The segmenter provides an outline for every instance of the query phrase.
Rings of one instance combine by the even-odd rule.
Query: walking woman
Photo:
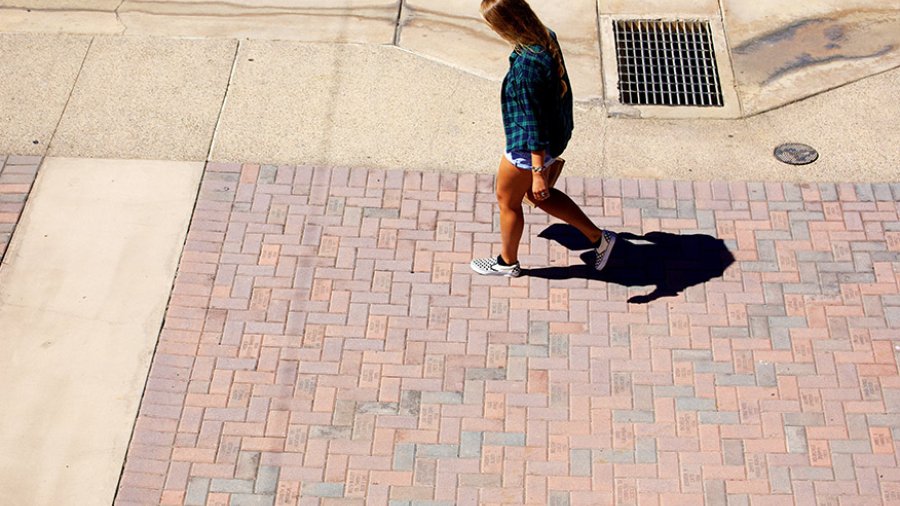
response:
[[[591,243],[596,252],[595,269],[600,270],[605,267],[616,240],[615,233],[599,229],[565,193],[549,187],[545,171],[565,150],[573,129],[573,101],[571,88],[562,53],[556,35],[543,24],[525,0],[482,0],[481,13],[491,28],[514,48],[509,58],[510,67],[502,86],[502,110],[506,141],[505,155],[501,159],[497,180],[497,195],[499,207],[502,244],[501,254],[496,258],[474,259],[470,266],[478,274],[516,277],[522,274],[517,252],[524,229],[523,199],[526,195],[543,211],[577,228]]]

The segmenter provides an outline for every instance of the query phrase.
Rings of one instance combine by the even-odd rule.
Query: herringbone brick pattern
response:
[[[515,280],[475,276],[467,265],[472,256],[497,254],[499,239],[491,176],[212,164],[206,174],[119,489],[117,503],[240,505],[348,504],[433,505],[467,504],[638,505],[899,505],[900,356],[900,185],[817,185],[625,181],[567,178],[565,188],[603,227],[638,234],[661,230],[681,237],[702,234],[723,238],[735,260],[722,275],[686,284],[646,304],[628,303],[653,289],[614,271],[607,280],[537,274],[587,272],[564,268],[582,260],[558,243],[537,236],[552,223],[544,214],[528,211],[522,258],[525,267],[552,267]]]
[[[16,226],[23,212],[26,200],[32,188],[41,161],[40,157],[9,156],[0,154],[0,262],[4,257]]]

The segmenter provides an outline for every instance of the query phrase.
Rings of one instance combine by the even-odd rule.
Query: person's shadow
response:
[[[625,286],[656,286],[650,294],[631,297],[628,303],[645,304],[663,297],[676,296],[687,288],[721,277],[735,259],[722,240],[706,235],[679,235],[661,232],[652,232],[642,236],[626,233],[619,234],[618,239],[608,263],[603,271],[597,272],[593,267],[595,254],[591,250],[581,255],[584,264],[564,267],[554,267],[523,270],[523,275],[539,278],[560,280],[577,278],[598,280]],[[571,250],[590,249],[590,245],[581,233],[569,225],[553,224],[538,236],[555,241]]]

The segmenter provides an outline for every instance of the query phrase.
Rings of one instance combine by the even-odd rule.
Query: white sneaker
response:
[[[601,271],[606,267],[617,239],[616,234],[610,231],[604,230],[601,237],[599,245],[595,249],[596,256],[595,259],[595,270]]]
[[[470,265],[475,272],[482,275],[495,275],[513,277],[519,277],[521,274],[521,269],[519,261],[510,266],[501,266],[497,258],[481,258],[479,259],[474,259]]]

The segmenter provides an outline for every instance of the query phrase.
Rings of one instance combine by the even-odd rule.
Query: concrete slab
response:
[[[19,34],[0,34],[0,93],[0,152],[28,155],[43,155],[46,151],[73,87],[91,40],[86,37]]]
[[[66,504],[111,505],[190,218],[203,166],[199,163],[137,162],[95,160],[47,159],[41,169],[39,177],[0,274],[0,328],[4,329],[0,350],[0,426],[0,487],[6,504],[51,505]]]
[[[71,33],[78,34],[121,34],[124,30],[124,26],[119,21],[115,13],[110,11],[62,10],[40,10],[21,8],[0,8],[0,31],[5,32]]]
[[[663,15],[676,16],[718,16],[720,12],[719,0],[598,0],[599,15],[659,16]]]
[[[724,14],[736,76],[746,113],[751,114],[767,110],[900,66],[900,1],[864,0],[837,1],[833,0],[818,0],[788,4],[775,0],[764,0],[752,3],[739,0],[723,0]]]
[[[71,10],[94,11],[115,11],[117,7],[121,4],[122,0],[0,0],[0,7],[21,8],[37,10]]]
[[[399,8],[399,0],[264,0],[240,0],[225,2],[210,2],[205,0],[163,1],[125,0],[119,11],[120,18],[127,25],[129,34],[142,35],[191,36],[293,40],[316,42],[360,42],[388,44],[393,42]]]
[[[510,47],[493,33],[482,20],[478,8],[478,3],[465,0],[451,0],[440,2],[428,0],[410,0],[404,3],[399,41],[400,46],[468,71],[495,79],[501,79],[507,70]],[[602,86],[595,0],[574,0],[563,4],[546,0],[535,0],[530,3],[541,19],[557,33],[564,51],[575,97],[584,100],[602,96]]]
[[[184,40],[136,37],[97,37],[94,42],[50,149],[51,155],[62,156],[183,160],[205,160],[230,76],[237,42],[228,40]]]
[[[899,182],[900,178],[900,133],[898,126],[898,107],[895,101],[888,105],[884,98],[895,96],[900,87],[900,69],[895,69],[791,105],[765,115],[771,122],[781,142],[805,142],[820,151],[820,161],[808,167],[796,170],[810,177],[822,180]]]
[[[262,160],[266,162],[361,166],[387,168],[397,166],[471,171],[486,164],[493,169],[503,145],[498,83],[488,81],[415,56],[395,47],[305,44],[282,42],[248,41],[241,44],[237,66],[212,155],[215,161]]]
[[[900,157],[900,131],[896,127],[896,107],[885,106],[884,99],[900,86],[900,70],[894,70],[765,114],[738,121],[701,121],[616,120],[609,124],[602,173],[624,177],[670,177],[694,180],[753,180],[809,182],[816,181],[896,181]],[[784,165],[772,156],[775,147],[786,142],[805,142],[820,150],[821,158],[815,164],[800,168]]]

